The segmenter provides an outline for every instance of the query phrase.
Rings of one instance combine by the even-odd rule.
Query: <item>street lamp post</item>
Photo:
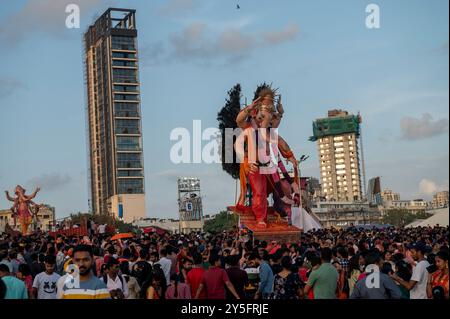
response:
[[[302,205],[303,205],[302,201],[302,197],[301,180],[301,175],[300,164],[305,161],[310,157],[302,154],[301,156],[297,162],[298,162],[298,178],[300,197],[300,203],[299,208],[300,206],[300,213],[302,210]]]

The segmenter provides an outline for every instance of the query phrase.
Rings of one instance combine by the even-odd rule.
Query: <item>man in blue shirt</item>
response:
[[[10,272],[13,272],[13,266],[9,259],[8,258],[8,252],[6,251],[0,251],[0,264],[4,264],[8,266]]]
[[[0,277],[5,285],[6,287],[6,293],[3,299],[28,299],[28,293],[24,282],[13,276],[11,274],[8,266],[4,264],[0,264]]]
[[[365,257],[366,269],[366,276],[357,282],[349,299],[401,299],[401,291],[395,282],[386,274],[379,272],[383,264],[379,253],[371,252]]]
[[[254,263],[257,268],[259,265],[259,272],[260,282],[258,290],[255,296],[255,300],[261,297],[263,299],[268,299],[273,292],[274,278],[273,272],[268,262],[269,257],[268,256],[267,251],[265,251],[262,259],[258,254],[254,254],[250,255],[248,259],[255,262]]]

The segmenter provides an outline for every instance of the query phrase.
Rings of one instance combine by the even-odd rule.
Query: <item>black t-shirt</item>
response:
[[[271,266],[272,271],[274,275],[275,275],[282,271],[283,269],[283,267],[279,264],[275,264]]]
[[[227,269],[226,270],[227,274],[237,293],[240,297],[241,299],[245,298],[245,295],[244,288],[248,281],[248,277],[247,272],[243,270],[238,267],[231,267]],[[226,294],[226,298],[229,299],[235,299],[235,298],[231,292],[227,289]]]
[[[40,263],[36,261],[35,261],[31,263],[30,268],[33,278],[38,274],[44,271],[45,271],[45,267],[44,263]]]
[[[140,261],[136,263],[135,263],[132,268],[131,275],[135,277],[137,280],[140,286],[146,281],[152,270],[152,268],[150,264],[146,261]]]

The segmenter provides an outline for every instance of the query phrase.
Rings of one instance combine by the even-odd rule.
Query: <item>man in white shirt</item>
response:
[[[411,256],[416,262],[416,266],[414,267],[411,279],[409,281],[405,281],[396,275],[392,275],[393,279],[410,291],[410,299],[427,299],[427,291],[428,273],[427,268],[430,264],[428,262],[425,258],[425,254],[427,250],[426,245],[420,242],[418,242],[410,246],[411,252]]]
[[[170,274],[172,262],[171,260],[167,258],[167,252],[164,248],[160,250],[160,256],[161,256],[160,260],[156,263],[160,265],[162,270],[163,270],[167,283],[167,285],[170,285]]]
[[[47,255],[45,258],[45,271],[38,274],[34,279],[32,287],[33,287],[33,294],[36,299],[56,299],[57,295],[57,283],[60,276],[59,274],[55,273],[56,264],[56,260],[55,256],[51,255]]]
[[[125,279],[119,273],[119,264],[118,260],[113,257],[110,257],[106,266],[106,272],[108,273],[103,276],[103,280],[107,287],[107,288],[111,295],[111,299],[127,299],[129,295],[128,285]]]
[[[98,226],[99,234],[101,235],[105,234],[106,228],[106,224],[102,224]]]

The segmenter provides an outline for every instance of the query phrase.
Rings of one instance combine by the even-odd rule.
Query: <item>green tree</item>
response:
[[[223,231],[230,231],[236,228],[238,224],[239,217],[235,214],[230,214],[226,211],[223,211],[216,215],[215,215],[213,219],[206,221],[204,227],[204,231],[207,232],[214,234],[219,233]]]
[[[218,112],[217,119],[219,123],[219,129],[221,133],[221,150],[222,166],[223,170],[233,177],[233,179],[238,179],[240,171],[240,166],[236,159],[236,154],[234,148],[235,137],[233,137],[233,145],[226,145],[225,140],[225,128],[233,129],[237,128],[236,118],[240,111],[241,105],[240,101],[241,97],[241,88],[240,84],[236,84],[232,89],[228,91],[228,97],[226,101],[225,106]],[[228,152],[233,154],[233,163],[226,163],[225,156]]]
[[[138,228],[134,226],[130,223],[126,223],[122,221],[118,220],[116,220],[115,223],[115,229],[120,233],[136,233],[138,230]]]
[[[425,219],[431,216],[432,215],[424,212],[418,212],[417,214],[413,214],[409,211],[405,209],[391,209],[386,211],[384,216],[383,219],[384,223],[390,224],[397,227],[402,227],[407,225],[413,222],[418,219]]]
[[[415,215],[416,219],[426,219],[432,216],[434,214],[427,213],[424,211],[420,211],[416,214]]]

